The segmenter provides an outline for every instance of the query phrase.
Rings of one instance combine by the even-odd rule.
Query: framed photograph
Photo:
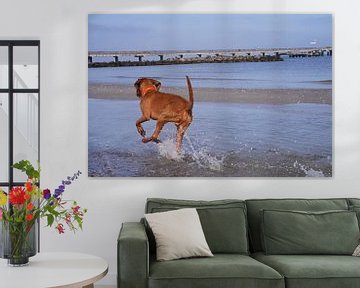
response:
[[[332,14],[89,14],[88,19],[88,176],[93,177],[332,177],[332,54]]]

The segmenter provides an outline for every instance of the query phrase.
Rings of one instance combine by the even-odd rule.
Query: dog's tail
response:
[[[187,75],[186,77],[187,83],[189,94],[189,110],[191,111],[193,107],[194,102],[194,98],[192,85],[189,77]]]

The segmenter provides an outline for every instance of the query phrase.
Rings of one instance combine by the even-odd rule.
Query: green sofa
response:
[[[147,199],[145,213],[153,213],[191,207],[197,208],[204,234],[214,257],[185,259],[159,262],[155,260],[156,246],[154,237],[144,220],[134,223],[123,223],[118,240],[118,288],[124,288],[240,288],[334,288],[353,288],[360,287],[360,257],[351,256],[351,252],[356,246],[359,240],[359,229],[357,217],[360,212],[360,199],[271,199],[203,201],[160,199]],[[343,229],[348,236],[344,239],[339,235],[321,240],[317,234],[327,225]],[[319,230],[308,233],[300,229],[311,229],[312,223],[319,223]],[[286,231],[284,240],[276,235],[277,231]],[[284,245],[284,254],[279,247],[279,243]],[[289,223],[303,223],[303,225],[289,225]],[[302,232],[307,238],[305,243],[302,237]],[[267,232],[265,227],[275,227]],[[293,255],[285,251],[295,251]],[[319,248],[319,254],[313,253]],[[274,253],[268,251],[279,251]]]

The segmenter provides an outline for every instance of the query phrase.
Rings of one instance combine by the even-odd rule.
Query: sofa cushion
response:
[[[164,287],[179,288],[219,288],[250,287],[263,288],[284,288],[284,279],[277,271],[245,255],[225,254],[215,254],[214,257],[204,259],[204,258],[183,259],[174,261],[158,262],[154,260],[150,261],[149,276],[149,288],[160,288]]]
[[[156,254],[157,260],[161,261],[178,259],[181,258],[198,257],[213,256],[213,255],[209,248],[205,238],[197,211],[195,208],[186,208],[172,211],[168,211],[159,213],[155,213],[145,214],[145,217],[148,222],[155,237],[157,246]]]
[[[295,211],[275,210],[262,210],[262,232],[264,248],[266,254],[305,254],[352,255],[359,242],[359,236],[360,236],[357,217],[355,212],[346,210],[340,211],[310,212]]]
[[[358,257],[337,255],[266,255],[263,253],[256,253],[251,256],[261,262],[273,268],[285,277],[286,288],[316,288],[320,287],[335,288],[355,288],[360,287],[360,258]]]
[[[248,254],[247,220],[245,202],[240,200],[226,200],[204,201],[183,200],[165,199],[156,199],[152,198],[147,200],[146,213],[150,213],[163,212],[176,209],[185,208],[197,208],[199,216],[205,237],[210,249],[214,253],[231,253]],[[150,240],[153,237],[148,230]]]
[[[357,215],[359,228],[360,228],[360,205],[358,206],[351,205],[349,208],[350,211],[354,211],[356,214]]]
[[[348,201],[348,205],[351,206],[360,206],[360,198],[348,198],[347,201]]]
[[[348,198],[347,200],[348,202],[349,210],[354,211],[356,212],[358,219],[359,227],[360,229],[360,199],[358,198]]]
[[[253,200],[246,200],[246,204],[247,208],[250,240],[252,251],[262,251],[261,238],[260,228],[261,218],[260,210],[269,209],[289,210],[310,211],[317,211],[340,210],[348,210],[347,199],[255,199]]]

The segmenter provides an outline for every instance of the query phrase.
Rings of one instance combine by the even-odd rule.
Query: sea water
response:
[[[275,88],[280,89],[295,89],[293,88],[307,89],[311,88],[318,89],[328,89],[332,87],[332,57],[328,56],[316,57],[295,58],[283,57],[284,61],[268,62],[249,62],[227,63],[214,63],[171,65],[146,66],[128,67],[94,68],[89,69],[89,83],[106,83],[132,85],[139,77],[150,77],[155,78],[166,83],[166,86],[181,87],[185,85],[184,75],[191,76],[194,87],[222,88],[267,89]]]
[[[152,143],[143,144],[135,126],[135,121],[140,116],[139,101],[89,99],[89,176],[236,176],[332,176],[332,106],[323,104],[291,104],[281,105],[197,102],[193,109],[194,119],[187,132],[183,145],[183,150],[180,155],[176,153],[174,140],[176,133],[175,125],[171,123],[166,124],[160,136],[162,143],[158,144]],[[155,121],[150,121],[143,124],[148,136],[153,132]]]
[[[158,144],[152,143],[143,144],[135,126],[136,119],[140,117],[139,101],[89,99],[89,155],[89,176],[151,176],[155,177],[168,176],[238,176],[249,177],[253,176],[268,177],[278,176],[291,177],[313,177],[332,176],[332,106],[324,104],[284,104],[280,105],[260,104],[226,103],[196,102],[193,111],[194,119],[185,136],[181,154],[177,154],[175,146],[176,130],[173,124],[166,124],[160,136],[162,143]],[[332,56],[306,58],[286,58],[280,62],[224,63],[106,68],[89,68],[89,83],[106,83],[131,85],[140,77],[151,77],[161,80],[168,87],[185,87],[185,75],[191,76],[193,87],[263,89],[332,89]],[[148,136],[154,131],[155,121],[150,121],[143,124]]]

